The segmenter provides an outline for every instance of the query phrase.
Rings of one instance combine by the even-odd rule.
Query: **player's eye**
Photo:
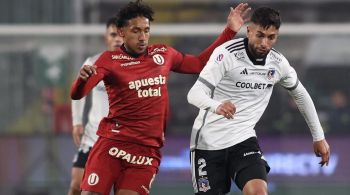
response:
[[[136,28],[135,28],[131,30],[133,33],[138,33],[140,30]]]
[[[264,35],[262,34],[257,34],[256,36],[259,38],[264,38]]]
[[[274,35],[270,35],[272,36],[268,36],[269,41],[270,40],[273,40],[277,37]]]

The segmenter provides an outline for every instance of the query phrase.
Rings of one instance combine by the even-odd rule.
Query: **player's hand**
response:
[[[233,103],[230,102],[232,101],[224,101],[223,103],[218,106],[216,110],[216,114],[221,115],[222,115],[226,118],[229,119],[233,119],[233,117],[236,111],[236,108]]]
[[[79,124],[80,125],[74,125],[73,127],[72,134],[73,140],[76,146],[79,147],[80,145],[82,134],[83,136],[84,129],[83,125]]]
[[[313,143],[313,145],[314,151],[317,157],[321,157],[321,161],[318,163],[322,166],[326,165],[327,167],[330,159],[330,148],[326,140],[324,138],[323,140],[317,141]]]
[[[92,76],[90,75],[97,74],[97,70],[96,72],[97,67],[96,65],[90,66],[92,65],[84,65],[80,70],[79,74],[79,78],[85,81],[87,81],[88,78]]]
[[[227,26],[232,30],[236,32],[238,32],[243,25],[249,20],[248,13],[249,13],[251,9],[247,3],[240,3],[239,5],[234,8],[230,7],[230,13],[227,19]]]

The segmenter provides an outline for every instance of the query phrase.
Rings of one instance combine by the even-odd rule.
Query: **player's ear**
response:
[[[245,28],[247,28],[246,35],[248,38],[249,36],[250,31],[251,33],[251,26],[249,25]]]
[[[125,34],[123,30],[125,29],[122,27],[120,28],[118,28],[117,31],[118,36],[123,37],[125,36]]]

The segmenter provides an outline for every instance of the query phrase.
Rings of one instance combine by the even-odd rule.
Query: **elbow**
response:
[[[78,81],[79,80],[75,81],[71,87],[70,92],[70,96],[72,100],[78,100],[82,98],[83,96],[81,92],[81,88],[78,86],[80,86]]]
[[[74,86],[73,86],[70,92],[70,96],[72,100],[78,100],[82,98],[82,96],[75,90]]]
[[[71,92],[70,96],[72,100],[78,100],[82,98],[80,97],[76,94]]]

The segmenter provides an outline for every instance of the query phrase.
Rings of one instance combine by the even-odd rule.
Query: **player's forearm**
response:
[[[71,104],[72,114],[72,124],[73,126],[84,123],[83,122],[83,114],[85,103],[86,98],[84,96],[82,99],[78,100],[72,100]]]
[[[86,81],[84,80],[79,76],[73,84],[71,88],[71,92],[70,94],[72,99],[75,100],[81,99],[81,98],[85,96],[102,80],[104,76],[103,71],[101,68],[98,72],[100,72],[101,73],[92,74],[88,77]]]
[[[198,80],[190,90],[187,96],[187,99],[189,103],[201,109],[209,109],[210,111],[215,113],[216,108],[222,103],[215,100],[210,97],[212,92],[212,90],[199,81]]]
[[[228,41],[232,39],[236,34],[236,32],[227,27],[224,30],[214,42],[207,48],[202,52],[201,53],[198,57],[204,66],[207,62],[208,61],[210,56],[214,50],[215,48]]]
[[[83,89],[85,84],[86,84],[86,82],[82,80],[79,77],[73,84],[71,88],[71,90],[70,95],[72,100],[78,100],[82,98],[83,97],[84,97]]]
[[[299,83],[299,85],[293,90],[288,92],[291,94],[295,101],[301,113],[305,119],[310,129],[313,139],[313,141],[319,141],[325,138],[324,133],[317,114],[314,104],[309,94],[301,83]]]
[[[70,93],[72,101],[73,100],[78,100],[87,95],[90,90],[91,92],[91,89],[97,84],[93,85],[93,82],[89,82],[91,78],[90,77],[89,81],[83,81],[82,79],[78,78],[73,84],[71,88],[71,93]]]

